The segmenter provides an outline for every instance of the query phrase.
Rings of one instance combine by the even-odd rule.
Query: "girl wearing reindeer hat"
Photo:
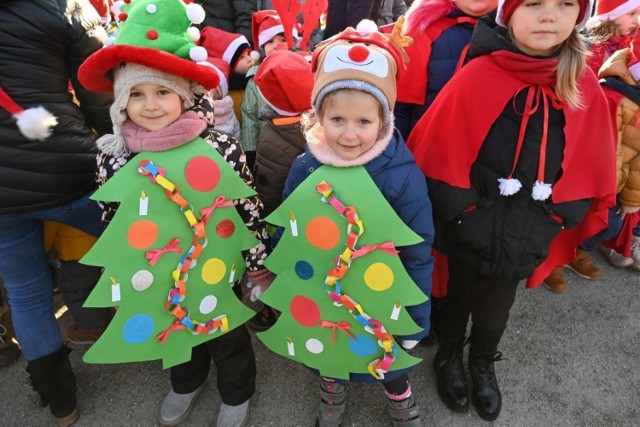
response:
[[[114,174],[136,153],[165,151],[187,144],[200,136],[225,159],[248,185],[252,185],[252,176],[246,165],[244,154],[235,138],[211,128],[212,110],[205,114],[201,111],[209,106],[205,93],[221,83],[216,71],[207,61],[207,51],[194,43],[200,34],[190,23],[200,23],[204,17],[203,9],[197,4],[186,4],[179,0],[132,0],[120,9],[121,27],[113,44],[89,57],[80,68],[80,79],[92,91],[114,91],[115,100],[110,110],[115,132],[98,140],[99,149],[100,180],[104,181]],[[250,398],[255,390],[255,361],[248,330],[242,325],[214,339],[193,347],[191,361],[171,367],[171,389],[162,403],[159,422],[164,425],[175,425],[186,419],[206,380],[212,358],[218,369],[218,388],[222,401],[216,425],[239,426],[246,422]],[[260,213],[262,205],[258,197],[241,198],[235,206],[247,227],[260,242],[245,255],[248,276],[256,283],[270,282],[271,276],[263,265],[268,237]],[[113,206],[107,206],[107,220],[113,213]]]
[[[447,294],[438,328],[439,348],[434,361],[439,396],[450,409],[460,412],[468,411],[469,401],[463,361],[463,349],[468,320],[472,321],[468,362],[472,384],[472,399],[480,418],[493,421],[500,415],[502,400],[494,365],[502,356],[498,348],[520,280],[530,277],[529,284],[538,285],[551,269],[573,259],[576,246],[605,226],[609,207],[615,203],[615,148],[614,133],[610,120],[599,121],[594,127],[593,118],[609,117],[607,104],[593,72],[585,64],[587,52],[581,30],[589,17],[591,6],[588,0],[500,0],[495,20],[488,15],[479,19],[471,39],[469,55],[473,59],[453,77],[411,133],[408,144],[428,179],[437,230],[436,247],[447,255],[450,275]]]

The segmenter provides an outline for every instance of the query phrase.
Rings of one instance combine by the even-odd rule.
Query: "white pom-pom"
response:
[[[192,60],[196,62],[206,61],[208,54],[205,48],[201,46],[195,46],[191,48],[190,47],[189,55]]]
[[[545,183],[541,181],[535,181],[532,191],[532,197],[534,200],[541,201],[547,200],[550,196],[552,192],[552,185],[548,183]]]
[[[376,32],[378,31],[378,27],[374,21],[368,19],[364,19],[357,24],[356,30],[361,36],[365,36],[371,33]]]
[[[200,38],[200,32],[198,28],[194,27],[191,27],[187,28],[187,34],[190,39],[195,42],[197,42]]]
[[[54,116],[44,108],[40,106],[41,107],[30,108],[19,113],[13,116],[17,121],[17,125],[21,133],[27,138],[33,140],[43,140],[50,136],[52,127],[58,124],[56,117]]]
[[[498,178],[499,186],[499,190],[501,195],[506,196],[510,196],[517,193],[521,189],[522,185],[518,179],[512,178]]]
[[[251,59],[253,59],[255,63],[256,62],[260,60],[260,54],[259,52],[254,50],[255,51],[251,51],[250,54]]]
[[[157,6],[154,4],[148,4],[146,7],[146,11],[150,14],[155,14],[157,11]]]
[[[203,22],[205,17],[205,12],[201,5],[194,3],[188,4],[186,10],[187,16],[191,22],[195,24],[199,24]]]
[[[113,157],[117,157],[121,156],[127,152],[125,141],[120,137],[113,134],[106,134],[99,138],[96,142],[98,149],[105,154]]]

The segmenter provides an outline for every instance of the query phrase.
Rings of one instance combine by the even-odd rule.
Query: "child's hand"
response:
[[[634,213],[639,211],[640,210],[640,206],[637,207],[622,205],[618,210],[616,213],[622,218],[620,219],[624,219],[626,215]]]
[[[254,302],[261,296],[264,291],[266,291],[275,278],[275,275],[266,269],[262,269],[255,271],[247,271],[247,276],[249,280],[247,287],[251,289],[250,294],[250,300]]]

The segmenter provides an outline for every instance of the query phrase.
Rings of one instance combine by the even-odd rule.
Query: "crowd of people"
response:
[[[586,279],[597,280],[602,272],[591,263],[590,255],[597,247],[614,267],[640,270],[640,102],[640,37],[638,33],[640,0],[432,0],[322,0],[298,2],[143,0],[120,1],[102,0],[4,0],[0,6],[0,172],[0,304],[0,366],[6,366],[23,354],[32,386],[59,426],[71,426],[79,417],[76,381],[67,343],[91,346],[108,330],[117,309],[84,305],[104,270],[81,262],[121,209],[114,200],[94,201],[90,196],[120,172],[137,154],[163,152],[202,143],[256,193],[232,202],[254,244],[243,252],[242,277],[230,278],[237,296],[257,313],[246,322],[193,347],[190,360],[171,367],[171,389],[159,406],[159,424],[176,425],[187,419],[214,362],[221,401],[217,426],[246,426],[256,388],[256,365],[249,330],[267,331],[284,317],[280,309],[260,300],[278,279],[268,259],[294,232],[268,220],[322,168],[345,171],[347,180],[364,170],[391,210],[415,235],[414,243],[389,249],[425,299],[402,300],[414,332],[396,333],[370,313],[386,298],[382,291],[359,304],[345,293],[356,294],[344,277],[353,260],[384,245],[356,246],[365,229],[355,207],[341,204],[350,197],[348,185],[336,192],[323,180],[315,189],[350,225],[341,243],[346,248],[320,282],[336,307],[347,307],[353,317],[333,324],[331,343],[343,338],[356,348],[355,326],[371,334],[382,357],[343,379],[297,357],[291,342],[287,354],[318,376],[320,402],[314,424],[325,427],[342,425],[349,382],[382,383],[393,426],[421,426],[420,412],[409,379],[411,366],[391,367],[418,345],[438,345],[433,365],[439,399],[454,412],[467,412],[472,404],[480,418],[491,422],[499,417],[503,402],[494,363],[502,359],[500,345],[519,284],[566,292],[565,268]],[[178,310],[184,297],[187,270],[195,266],[207,220],[201,222],[159,167],[153,179],[182,210],[199,239],[180,262],[165,309],[194,335],[208,333]],[[54,316],[53,291],[58,288],[74,322],[63,335]],[[306,270],[296,263],[295,273],[306,280],[314,275]],[[342,363],[338,356],[326,362],[330,367]]]

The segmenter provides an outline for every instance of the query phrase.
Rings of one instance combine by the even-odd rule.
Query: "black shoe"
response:
[[[423,346],[428,347],[432,346],[438,343],[438,338],[434,329],[431,327],[429,331],[429,335],[422,339],[419,344]]]
[[[497,419],[501,410],[501,403],[502,399],[495,372],[494,366],[494,362],[502,360],[502,353],[498,351],[491,353],[478,353],[471,348],[469,352],[469,368],[473,385],[473,389],[472,393],[474,405],[479,416],[484,420],[489,421],[493,421]]]
[[[456,412],[467,412],[469,407],[469,401],[466,381],[462,359],[463,349],[463,342],[455,342],[441,341],[438,350],[434,359],[434,368],[436,375],[438,393],[441,399],[448,408]]]
[[[263,309],[246,322],[247,326],[253,330],[260,332],[265,331],[275,324],[278,318],[277,312],[272,308],[266,305],[265,305]]]

